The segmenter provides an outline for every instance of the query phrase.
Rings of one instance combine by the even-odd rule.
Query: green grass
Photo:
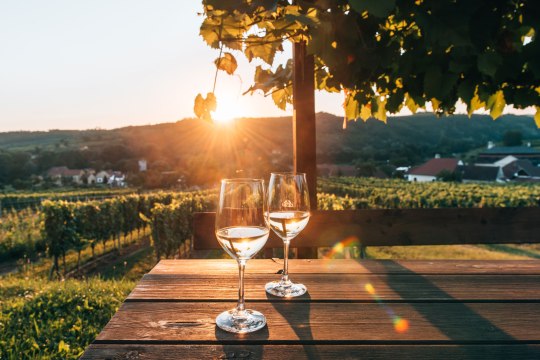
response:
[[[0,359],[76,359],[81,356],[86,346],[93,340],[116,311],[135,283],[127,280],[106,280],[94,278],[83,281],[73,280],[49,282],[42,278],[22,278],[15,276],[3,277],[0,286]]]
[[[130,255],[127,255],[85,279],[70,279],[63,281],[49,281],[46,275],[51,264],[50,259],[43,259],[37,264],[23,268],[21,273],[0,277],[0,359],[78,359],[110,319],[140,278],[155,265],[155,255],[152,248],[144,247]],[[75,254],[68,254],[68,262],[73,267]]]
[[[387,259],[435,260],[440,259],[501,260],[515,260],[540,259],[540,245],[508,245],[502,244],[500,245],[448,245],[426,246],[404,246],[382,247],[367,247],[367,254],[369,258]]]

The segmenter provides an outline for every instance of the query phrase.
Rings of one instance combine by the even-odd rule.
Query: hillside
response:
[[[267,173],[271,170],[287,169],[292,162],[292,126],[290,117],[273,118],[245,118],[237,120],[234,125],[221,126],[194,119],[187,119],[173,123],[143,126],[134,126],[110,130],[62,131],[0,133],[0,183],[8,184],[15,179],[23,179],[29,175],[42,173],[52,166],[65,165],[71,168],[92,167],[96,169],[112,168],[133,173],[137,171],[137,160],[143,158],[147,160],[151,170],[157,173],[169,172],[174,177],[183,175],[190,184],[200,184],[214,181],[220,177],[241,174],[252,176]],[[484,147],[489,140],[499,142],[507,130],[519,130],[525,140],[540,141],[540,131],[534,124],[532,117],[506,115],[495,121],[487,116],[475,115],[471,119],[463,115],[441,118],[428,114],[389,118],[387,125],[376,120],[349,122],[346,129],[342,129],[343,118],[321,112],[317,116],[318,163],[358,164],[367,162],[377,164],[412,165],[421,162],[437,153],[446,156],[465,154],[473,149]]]

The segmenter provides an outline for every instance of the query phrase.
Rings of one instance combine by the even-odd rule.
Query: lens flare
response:
[[[341,256],[346,248],[351,247],[360,247],[361,244],[358,238],[354,236],[349,236],[351,237],[346,238],[343,240],[336,243],[325,256],[328,258],[333,258]]]
[[[364,286],[365,291],[372,296],[379,305],[383,307],[393,323],[394,329],[397,333],[404,333],[408,331],[409,327],[409,321],[396,315],[392,309],[388,305],[384,303],[381,299],[376,293],[375,287],[370,283],[366,283]]]
[[[399,333],[404,333],[408,330],[409,326],[409,324],[408,320],[396,316],[395,318],[394,316],[393,322],[395,331]]]
[[[365,289],[370,295],[374,295],[375,294],[375,290],[372,284],[368,283],[365,285]]]

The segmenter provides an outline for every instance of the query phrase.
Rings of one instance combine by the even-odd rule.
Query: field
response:
[[[216,199],[215,191],[186,193],[160,192],[145,194],[117,194],[112,198],[71,202],[62,200],[44,201],[37,212],[30,209],[5,213],[0,228],[0,265],[16,272],[0,277],[0,359],[77,359],[115,311],[140,277],[154,265],[158,258],[184,256],[191,233],[189,225],[192,212],[212,210]],[[330,179],[320,179],[318,191],[318,208],[323,209],[388,208],[425,207],[539,206],[540,185],[481,185],[440,183],[412,184],[395,180],[379,180],[348,178]],[[382,258],[436,259],[442,258],[477,259],[540,259],[540,245],[505,245],[485,246],[371,247],[367,249],[367,257]],[[331,252],[335,258],[353,256],[358,252],[353,250],[340,253]],[[84,200],[85,194],[74,194]]]

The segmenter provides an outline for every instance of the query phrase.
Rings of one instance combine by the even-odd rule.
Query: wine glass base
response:
[[[254,310],[244,310],[241,315],[234,309],[232,310],[224,311],[216,317],[216,325],[224,331],[235,333],[250,333],[262,329],[266,324],[266,317],[261,313]]]
[[[307,289],[305,285],[301,284],[293,283],[289,281],[288,282],[278,281],[274,281],[266,284],[265,288],[266,292],[272,295],[279,297],[297,297],[302,295],[306,293]]]

